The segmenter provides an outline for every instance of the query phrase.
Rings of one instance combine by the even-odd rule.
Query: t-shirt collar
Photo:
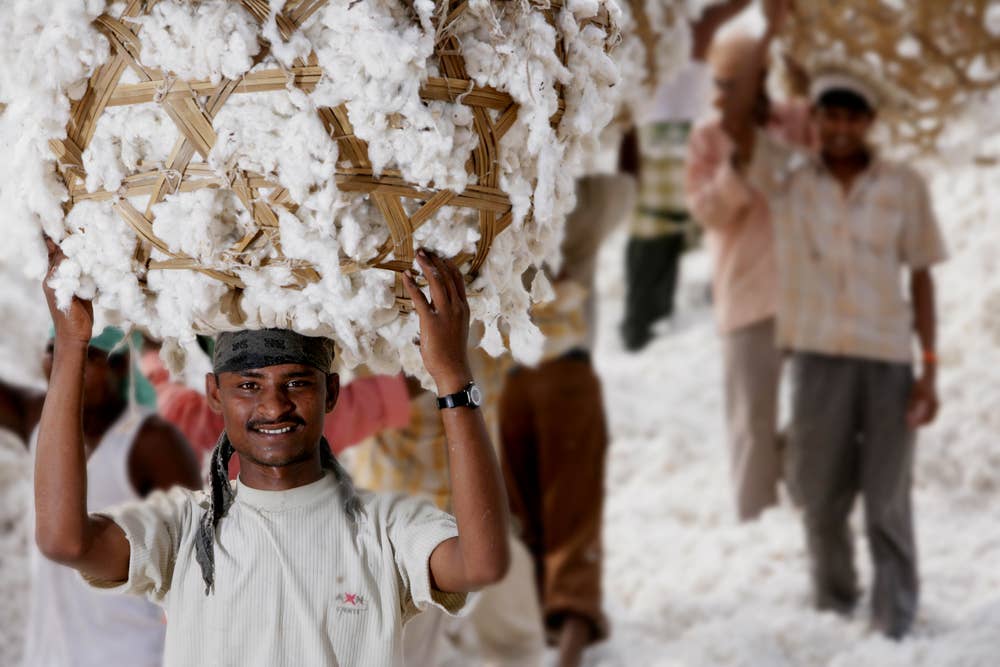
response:
[[[330,472],[326,472],[322,478],[309,484],[282,491],[274,491],[257,489],[247,486],[238,478],[236,485],[236,502],[245,504],[262,510],[277,511],[307,506],[319,501],[336,492],[337,484]]]

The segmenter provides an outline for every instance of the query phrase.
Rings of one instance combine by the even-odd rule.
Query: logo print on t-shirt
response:
[[[337,607],[339,612],[346,613],[359,613],[368,609],[368,599],[364,596],[358,593],[343,592],[336,596]]]

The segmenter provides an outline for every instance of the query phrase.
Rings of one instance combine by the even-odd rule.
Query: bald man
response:
[[[717,323],[723,339],[726,420],[737,513],[740,520],[751,520],[776,502],[781,470],[777,434],[777,411],[781,357],[774,344],[777,284],[773,236],[767,200],[738,177],[736,168],[752,150],[755,132],[762,131],[782,141],[811,146],[807,104],[770,104],[765,91],[767,48],[780,23],[772,12],[764,38],[738,34],[716,40],[709,57],[716,91],[714,105],[718,115],[693,131],[686,177],[687,200],[696,220],[705,227],[714,262],[713,289]]]

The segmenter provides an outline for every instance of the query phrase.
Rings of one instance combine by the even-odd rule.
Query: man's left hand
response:
[[[925,373],[920,379],[916,381],[912,388],[907,413],[907,424],[913,430],[929,424],[935,419],[939,406],[934,375]]]
[[[461,391],[472,379],[467,349],[468,344],[470,311],[466,295],[464,277],[454,262],[442,258],[421,248],[417,254],[417,262],[428,284],[430,292],[430,302],[423,294],[409,271],[404,273],[404,286],[420,319],[420,348],[425,367],[436,383],[439,395],[445,395]]]

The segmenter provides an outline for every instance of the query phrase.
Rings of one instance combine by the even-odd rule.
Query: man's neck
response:
[[[845,194],[850,192],[851,187],[857,178],[870,166],[872,159],[871,152],[864,150],[849,156],[832,156],[824,152],[822,158],[825,166],[840,184]]]
[[[269,466],[240,455],[240,470],[239,477],[242,484],[251,488],[269,491],[283,491],[307,485],[322,479],[325,473],[323,469],[317,452],[316,456],[302,461],[279,466]]]

